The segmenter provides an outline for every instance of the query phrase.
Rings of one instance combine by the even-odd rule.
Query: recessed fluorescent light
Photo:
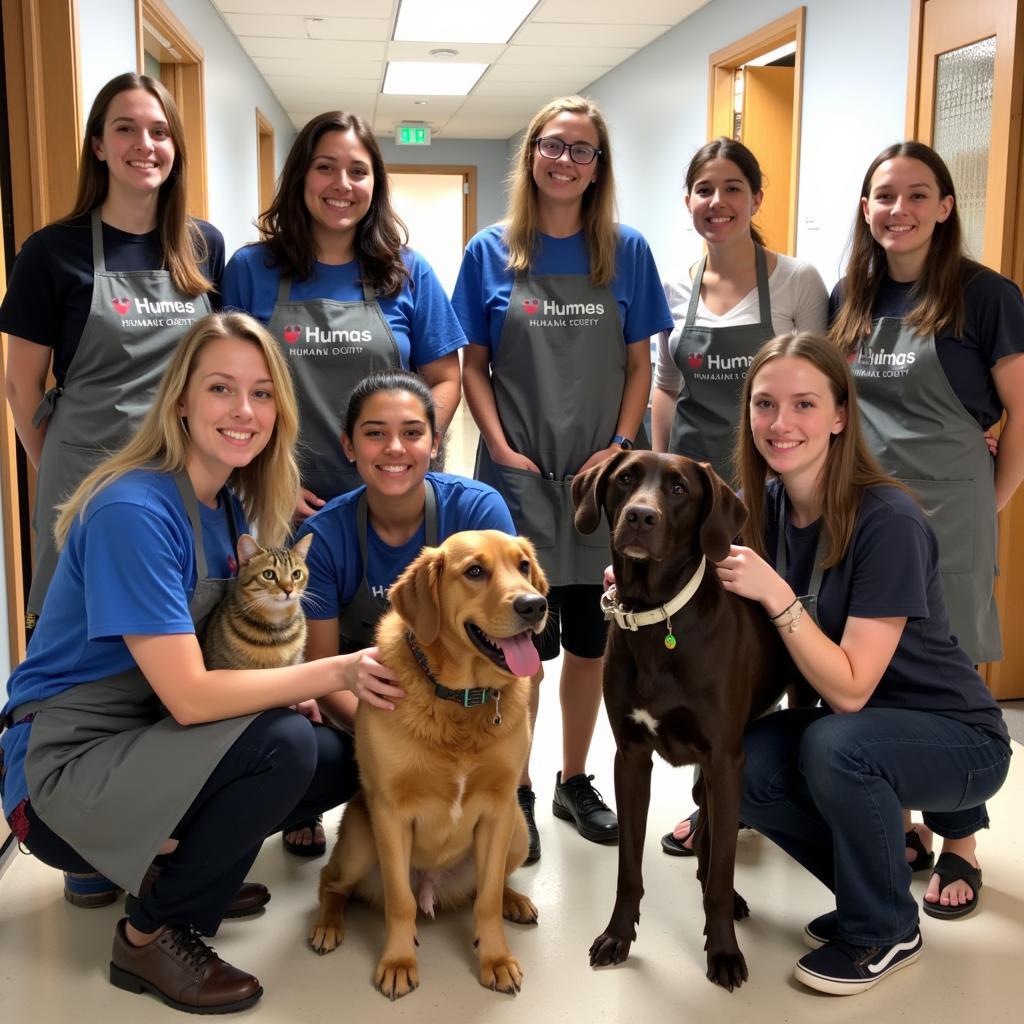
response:
[[[537,0],[402,0],[393,37],[395,41],[506,43],[537,4]]]
[[[391,61],[388,65],[383,88],[384,94],[419,95],[447,95],[458,96],[468,94],[487,68],[487,63],[444,63],[409,61]]]

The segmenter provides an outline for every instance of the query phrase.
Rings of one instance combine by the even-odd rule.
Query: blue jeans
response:
[[[958,721],[929,712],[897,709],[864,709],[852,714],[833,714],[819,708],[780,711],[754,722],[746,733],[742,820],[775,842],[835,893],[841,937],[858,946],[890,946],[907,936],[918,924],[918,906],[910,891],[912,871],[906,860],[902,807],[925,808],[924,822],[939,835],[957,839],[989,825],[984,803],[997,792],[1007,776],[1011,749],[1002,739]]]

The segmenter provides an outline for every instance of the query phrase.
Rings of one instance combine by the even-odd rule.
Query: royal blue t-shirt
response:
[[[3,713],[32,701],[49,698],[75,686],[109,677],[136,667],[123,636],[195,633],[188,606],[196,585],[196,554],[191,524],[174,481],[169,474],[137,470],[112,483],[89,502],[84,521],[77,517],[60,557],[25,659],[8,679],[8,701]],[[225,510],[198,505],[210,577],[230,578],[235,558]],[[28,795],[22,770],[31,724],[24,724],[4,732],[0,739],[5,765],[2,799],[6,816]],[[238,533],[246,531],[244,514],[237,500],[231,499]]]
[[[399,293],[393,297],[381,297],[377,300],[398,346],[403,369],[419,368],[464,346],[466,339],[445,292],[429,263],[413,251],[405,249],[402,256],[409,273]],[[244,310],[266,324],[270,319],[276,300],[280,277],[278,270],[268,266],[269,253],[264,243],[243,246],[234,254],[224,270],[222,289],[224,307]],[[314,264],[314,272],[308,280],[292,280],[289,300],[326,299],[341,301],[360,301],[364,299],[357,260],[342,265]]]
[[[359,548],[356,519],[358,500],[365,490],[363,486],[334,498],[302,525],[296,539],[312,532],[314,536],[307,558],[310,577],[304,606],[310,619],[336,618],[354,597],[363,577],[363,566]],[[454,475],[429,472],[426,479],[434,485],[437,502],[439,542],[460,531],[494,529],[515,536],[516,531],[506,504],[497,491],[483,483]],[[391,585],[420,552],[426,542],[424,525],[403,545],[393,547],[383,542],[367,521],[367,583],[375,595],[385,598]]]
[[[492,362],[497,351],[514,282],[514,273],[507,268],[508,250],[503,240],[504,226],[494,224],[475,235],[467,246],[452,299],[455,311],[469,340],[477,344],[489,346]],[[655,262],[647,242],[635,229],[619,224],[619,239],[616,251],[615,271],[610,287],[617,303],[625,344],[631,344],[645,340],[663,330],[671,330],[673,322]],[[589,275],[590,265],[583,232],[564,238],[540,235],[531,275]]]
[[[1008,742],[1008,733],[999,708],[967,654],[952,637],[938,567],[938,542],[923,510],[911,496],[900,488],[885,484],[865,491],[851,543],[842,562],[824,572],[817,602],[819,625],[834,643],[840,643],[848,617],[870,618],[907,617],[907,621],[891,660],[865,707],[909,709],[939,714],[982,729]],[[807,595],[821,520],[800,529],[787,520],[785,527],[787,551],[786,579],[797,595]],[[765,543],[770,562],[775,563],[778,534],[780,480],[771,480],[767,487]]]

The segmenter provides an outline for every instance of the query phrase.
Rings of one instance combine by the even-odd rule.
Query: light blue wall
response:
[[[477,167],[477,228],[481,229],[501,219],[505,211],[505,179],[508,168],[507,143],[503,140],[460,140],[436,139],[427,147],[397,146],[393,139],[381,139],[380,144],[386,164],[471,165]]]
[[[837,279],[865,168],[881,148],[904,135],[910,0],[806,0],[806,15],[797,254],[816,265],[829,285]],[[583,91],[599,102],[609,122],[615,158],[620,218],[647,235],[663,274],[693,261],[701,249],[683,205],[682,177],[690,157],[706,140],[709,55],[793,9],[793,0],[715,0]]]

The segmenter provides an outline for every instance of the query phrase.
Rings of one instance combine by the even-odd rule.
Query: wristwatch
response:
[[[632,449],[634,445],[633,441],[621,434],[617,434],[612,437],[610,444],[615,445],[619,445],[622,449],[627,451]]]

